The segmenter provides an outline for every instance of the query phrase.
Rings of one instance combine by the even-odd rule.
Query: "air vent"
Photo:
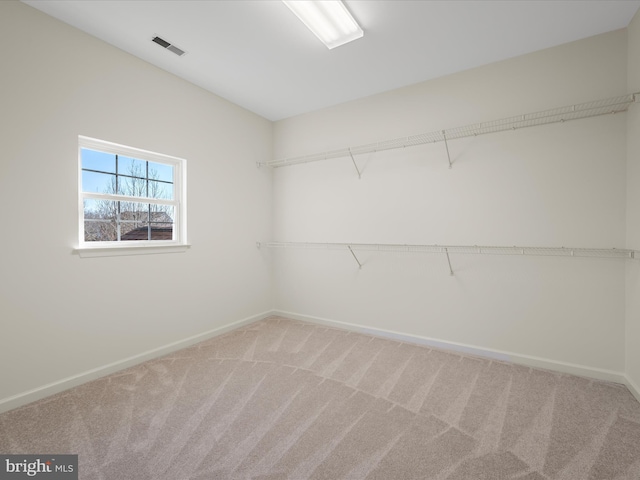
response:
[[[169,45],[167,48],[166,46],[167,50],[168,50],[174,53],[179,56],[181,56],[185,54],[185,52],[177,47],[173,45]]]
[[[183,56],[186,52],[167,41],[157,36],[156,36],[151,40],[166,49],[179,56]]]

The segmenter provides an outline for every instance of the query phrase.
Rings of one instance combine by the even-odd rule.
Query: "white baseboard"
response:
[[[625,375],[625,384],[634,397],[640,402],[640,387],[631,380],[628,375]]]
[[[274,315],[307,322],[393,339],[400,341],[428,346],[539,368],[624,384],[640,402],[640,388],[624,373],[590,367],[508,352],[484,348],[453,342],[449,342],[421,336],[408,334],[356,324],[278,310],[273,310],[258,314],[206,332],[100,367],[0,400],[0,413],[11,410],[82,384],[153,359],[157,358],[216,336]]]
[[[8,411],[79,385],[156,358],[160,357],[240,327],[264,319],[274,314],[271,310],[232,323],[225,326],[216,328],[155,349],[78,374],[7,398],[0,399],[0,413]]]
[[[624,373],[542,358],[469,345],[453,342],[444,341],[427,337],[402,333],[389,330],[369,327],[361,325],[278,310],[274,310],[271,314],[298,320],[378,336],[405,342],[429,346],[513,363],[538,368],[550,370],[627,385],[629,389],[635,388],[638,393],[637,387],[631,387],[631,382]]]

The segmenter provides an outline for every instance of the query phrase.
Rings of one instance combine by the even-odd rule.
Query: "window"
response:
[[[185,160],[177,158],[80,136],[79,141],[79,217],[79,252],[98,249],[134,253],[152,253],[148,251],[142,252],[142,247],[167,247],[186,246],[186,222],[184,194]]]

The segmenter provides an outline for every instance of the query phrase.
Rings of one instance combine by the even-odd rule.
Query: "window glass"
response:
[[[174,179],[173,170],[173,166],[169,165],[159,164],[160,163],[149,162],[151,172],[156,174],[152,178],[166,182],[173,183]]]
[[[87,199],[83,200],[84,212],[84,240],[88,242],[117,241],[117,224],[118,202],[105,200]]]
[[[137,159],[124,156],[118,156],[118,174],[123,175],[132,176],[138,178],[147,178],[147,162],[142,160]]]
[[[115,154],[106,153],[98,151],[83,148],[81,153],[82,155],[82,168],[97,171],[111,173],[116,173],[116,169]]]
[[[98,173],[92,171],[82,170],[82,183],[84,192],[105,193],[116,193],[116,175],[112,174]]]
[[[152,198],[169,199],[173,199],[173,184],[162,182],[150,180],[148,184],[148,196]]]

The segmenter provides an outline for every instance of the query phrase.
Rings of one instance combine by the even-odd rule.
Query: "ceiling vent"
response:
[[[179,56],[183,56],[186,52],[167,41],[157,36],[156,36],[151,40],[166,49],[170,51]]]

